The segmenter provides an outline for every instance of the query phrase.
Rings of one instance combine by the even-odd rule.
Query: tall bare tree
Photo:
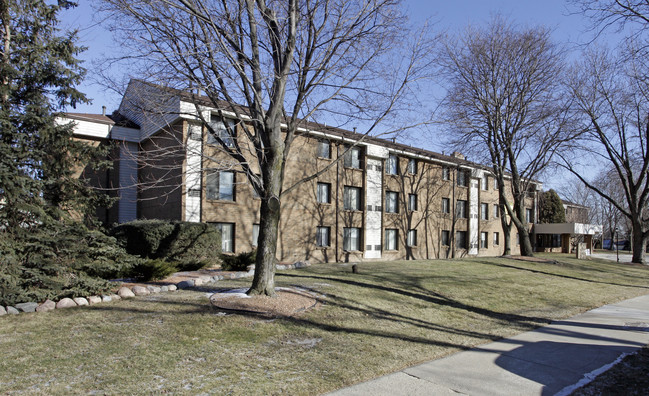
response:
[[[517,228],[520,237],[521,255],[533,256],[525,210],[525,200],[534,189],[535,180],[551,161],[554,155],[573,137],[567,125],[566,108],[561,93],[560,81],[563,69],[561,48],[552,43],[549,30],[540,27],[519,29],[501,17],[495,17],[485,28],[469,27],[460,38],[447,41],[440,59],[449,83],[445,104],[445,122],[453,129],[455,146],[490,165],[499,187],[499,201],[502,213],[509,216],[501,216],[505,245],[504,254],[511,254],[510,235],[512,224]],[[507,191],[505,181],[511,178],[511,190]]]
[[[636,37],[643,35],[649,27],[649,3],[645,0],[571,0],[570,2],[591,21],[592,27],[598,35],[608,28],[612,28],[621,31],[626,28],[631,29],[627,32]]]
[[[597,183],[586,179],[572,161],[565,159],[564,165],[587,186],[609,202],[631,223],[632,233],[633,262],[644,263],[644,251],[649,235],[649,177],[647,173],[649,169],[649,85],[647,81],[646,52],[626,47],[617,57],[604,50],[588,50],[573,72],[570,82],[571,91],[575,99],[576,115],[582,124],[579,128],[586,131],[582,154],[605,166],[608,183]],[[612,185],[618,188],[608,188]]]
[[[203,93],[220,117],[225,112],[235,113],[237,120],[248,120],[241,130],[247,143],[225,142],[197,111],[200,120],[252,185],[261,200],[260,226],[255,273],[249,294],[274,295],[274,277],[281,198],[290,189],[283,186],[286,161],[299,128],[308,126],[304,122],[327,113],[343,124],[353,118],[365,126],[365,132],[370,133],[408,98],[410,84],[430,69],[425,64],[430,45],[422,42],[407,44],[403,41],[408,36],[398,0],[104,0],[105,9],[113,14],[116,29],[124,36],[124,45],[131,47],[129,57],[140,67],[140,77],[183,90]],[[194,102],[198,110],[202,106],[195,96],[186,99]]]

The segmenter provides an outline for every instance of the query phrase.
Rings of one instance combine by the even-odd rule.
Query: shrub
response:
[[[116,285],[105,280],[121,276],[138,263],[139,259],[126,253],[117,243],[115,239],[97,231],[90,230],[79,222],[69,222],[47,221],[49,222],[18,230],[16,234],[0,233],[0,305],[11,305],[19,302],[34,301],[39,302],[49,298],[54,300],[66,297],[84,296],[106,292]]]
[[[248,252],[244,252],[234,255],[229,255],[221,254],[221,268],[226,271],[247,271],[247,267],[250,265],[255,264],[256,254],[256,250]]]
[[[215,265],[219,263],[220,245],[220,235],[216,227],[205,223],[175,222],[160,220],[138,220],[116,226],[110,232],[129,253],[150,259],[162,259],[174,263],[183,270],[198,269],[208,265]]]
[[[132,268],[128,275],[130,277],[136,278],[140,281],[146,281],[163,279],[178,271],[178,269],[174,264],[161,259],[155,259],[151,260],[146,260],[141,262]]]

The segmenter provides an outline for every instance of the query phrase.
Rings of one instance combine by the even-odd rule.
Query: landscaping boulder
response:
[[[0,306],[0,316],[8,314],[7,313],[7,312],[5,308],[3,307],[5,306]]]
[[[56,304],[53,300],[47,299],[46,301],[41,304],[36,308],[36,312],[47,312],[55,309],[56,308]]]
[[[117,295],[118,295],[122,298],[130,298],[135,297],[135,295],[132,290],[127,287],[123,286],[118,290]]]
[[[173,285],[168,285],[168,290],[172,292],[176,291],[177,290],[177,286],[172,284]]]
[[[110,296],[112,300],[112,301],[116,301],[121,300],[121,297],[119,295],[115,294],[111,294]]]
[[[169,290],[168,286],[166,285],[164,285],[160,287],[160,291],[163,292],[168,292]]]
[[[12,306],[7,306],[6,309],[7,313],[10,314],[18,314],[21,312]]]
[[[109,295],[102,295],[101,298],[102,302],[111,302],[112,300],[111,296]]]
[[[97,296],[90,296],[87,298],[90,305],[97,304],[102,302],[101,297]]]
[[[195,283],[194,280],[190,279],[189,280],[185,280],[178,283],[177,286],[178,289],[182,289],[194,287]]]
[[[87,299],[82,297],[76,297],[72,300],[79,306],[85,306],[89,305],[89,303]]]
[[[133,293],[137,296],[149,295],[150,293],[150,291],[146,288],[142,286],[133,286],[132,289]]]
[[[15,308],[23,312],[35,312],[35,311],[39,304],[34,302],[24,302],[26,303],[21,303],[15,304]]]
[[[147,288],[151,293],[160,293],[161,289],[161,288],[156,286],[148,285]]]
[[[59,309],[74,307],[78,306],[77,305],[71,298],[64,298],[57,302],[56,304],[56,308]]]

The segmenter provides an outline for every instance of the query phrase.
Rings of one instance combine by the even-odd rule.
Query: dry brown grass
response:
[[[315,265],[307,269],[282,272],[277,275],[278,286],[299,286],[325,295],[323,307],[293,318],[272,319],[251,315],[223,315],[209,304],[207,293],[212,289],[248,286],[249,280],[225,281],[196,290],[139,297],[133,300],[39,314],[0,317],[0,393],[57,394],[134,394],[172,392],[178,394],[315,394],[331,390],[546,324],[552,319],[563,318],[591,308],[649,292],[649,268],[628,266],[600,261],[579,261],[559,255],[551,255],[558,263],[535,263],[496,258],[402,262],[361,263],[359,274],[351,274],[351,267],[337,264]]]

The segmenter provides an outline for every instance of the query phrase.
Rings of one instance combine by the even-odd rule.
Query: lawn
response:
[[[513,335],[598,306],[649,293],[649,268],[595,260],[579,261],[563,255],[542,255],[558,263],[538,263],[499,258],[361,263],[358,274],[352,274],[349,266],[338,264],[314,265],[306,269],[280,272],[276,278],[278,286],[298,285],[324,294],[322,307],[292,319],[271,319],[240,315],[224,315],[212,309],[207,298],[209,289],[249,286],[250,279],[223,281],[192,291],[187,290],[43,314],[25,314],[0,317],[0,393],[68,394],[72,393],[129,394],[172,392],[178,394],[316,394],[332,390],[503,337]]]

